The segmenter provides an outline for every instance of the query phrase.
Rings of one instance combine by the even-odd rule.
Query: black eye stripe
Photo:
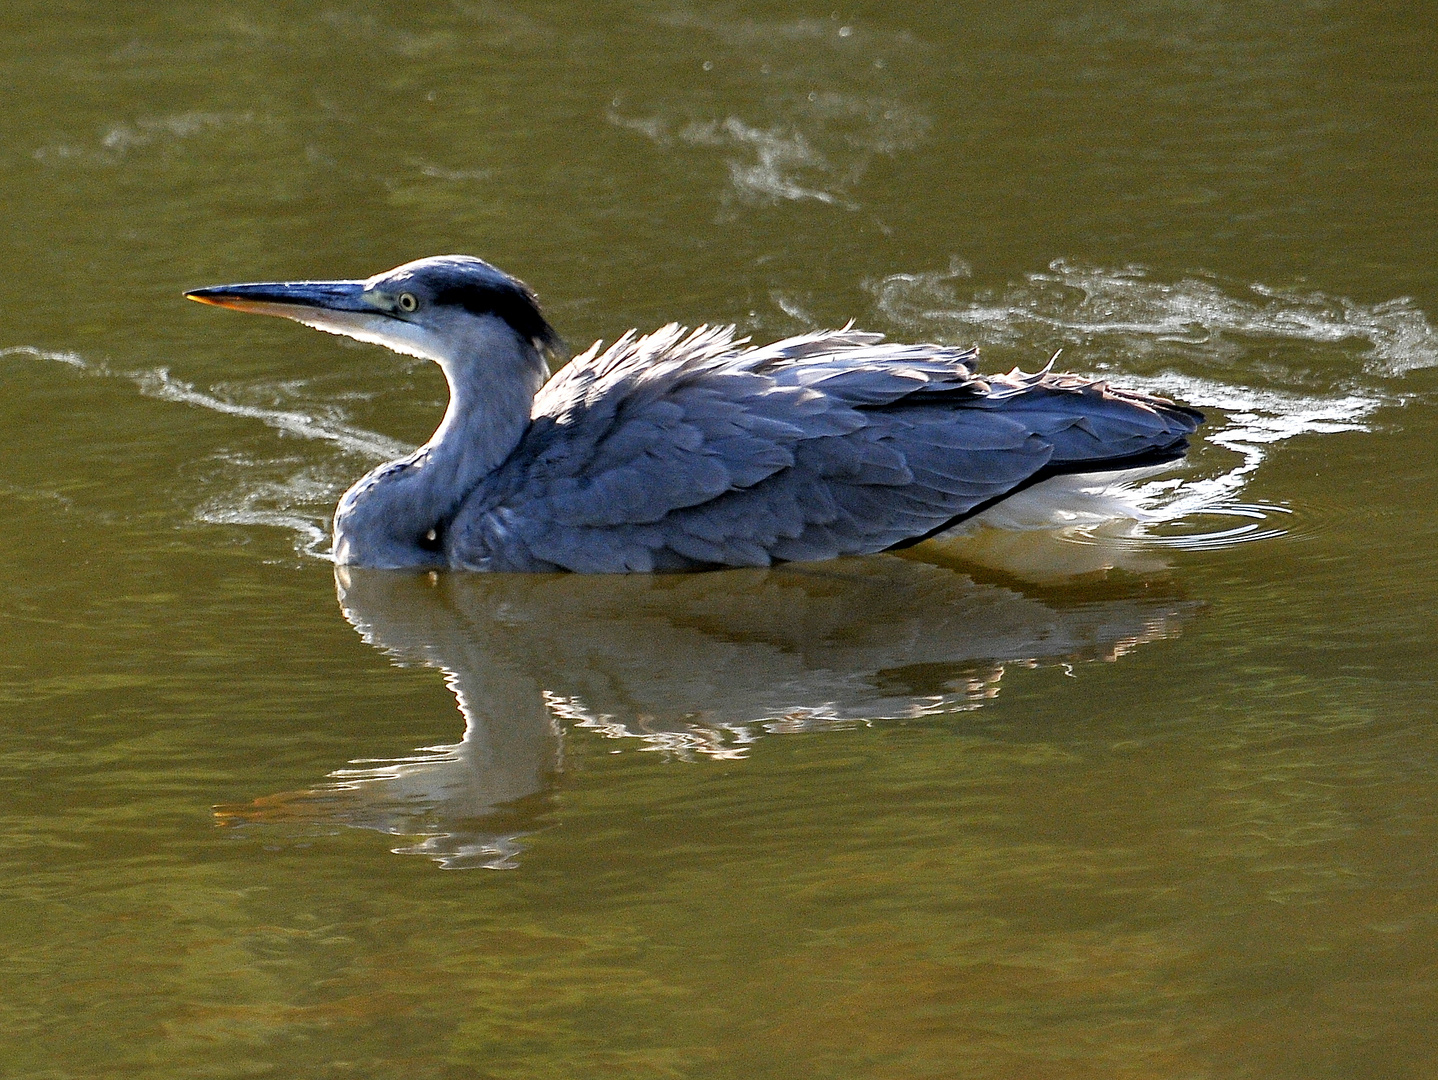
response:
[[[433,299],[436,304],[455,304],[476,315],[491,314],[503,319],[526,339],[537,339],[550,346],[557,344],[559,339],[539,310],[537,299],[531,290],[517,282],[496,285],[467,283],[437,290]]]

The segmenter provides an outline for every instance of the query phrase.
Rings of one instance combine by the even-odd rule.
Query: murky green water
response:
[[[1438,1068],[1438,767],[1434,440],[1438,435],[1438,30],[1422,5],[1035,2],[1006,5],[507,4],[478,0],[447,5],[17,4],[0,43],[6,300],[0,306],[0,633],[0,1073],[12,1077],[871,1077],[1058,1078],[1425,1077]],[[1170,520],[1114,550],[1047,537],[776,571],[673,578],[418,578],[356,571],[336,586],[323,532],[337,493],[375,460],[427,436],[444,392],[426,365],[284,325],[183,304],[182,288],[243,279],[354,276],[447,250],[478,253],[531,281],[572,346],[668,320],[737,322],[761,338],[852,319],[897,336],[982,344],[992,367],[1046,361],[1170,391],[1209,410],[1208,438],[1174,487],[1151,492]],[[1126,570],[1064,577],[1119,556]]]

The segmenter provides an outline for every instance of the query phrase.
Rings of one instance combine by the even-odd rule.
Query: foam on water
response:
[[[38,359],[53,361],[84,370],[89,370],[91,366],[84,358],[73,352],[57,350],[47,350],[32,346],[11,346],[0,349],[0,358],[7,358],[13,356],[28,356]]]
[[[613,109],[606,116],[611,124],[640,133],[661,146],[715,147],[730,150],[725,160],[733,195],[743,202],[814,201],[853,210],[858,205],[845,194],[856,171],[854,164],[837,164],[817,149],[803,130],[781,124],[762,128],[731,115],[723,120],[689,121],[673,133],[664,117],[626,116]]]
[[[292,458],[254,460],[223,453],[213,459],[225,466],[219,494],[205,501],[193,511],[196,520],[209,524],[279,527],[292,532],[298,554],[329,560],[330,520],[336,499],[367,466],[404,455],[414,448],[407,444],[327,418],[296,410],[259,406],[240,402],[214,392],[202,391],[160,369],[126,373],[144,395],[256,421],[289,436],[331,443],[343,452],[343,459],[322,464],[298,463]],[[289,475],[273,477],[276,467]]]
[[[880,314],[906,327],[949,333],[968,342],[1000,346],[1086,347],[1104,357],[1115,352],[1130,358],[1195,351],[1209,359],[1240,357],[1261,342],[1336,347],[1355,355],[1367,372],[1385,377],[1438,364],[1438,330],[1408,297],[1369,305],[1319,292],[1228,281],[1209,275],[1167,280],[1138,265],[1110,271],[1056,260],[1044,271],[1027,274],[1021,282],[996,290],[971,286],[972,269],[956,258],[945,271],[894,274],[867,284]]]
[[[124,374],[138,385],[143,395],[205,408],[218,412],[258,420],[265,425],[290,435],[333,442],[346,451],[364,457],[382,460],[397,457],[409,452],[413,447],[381,435],[332,421],[326,421],[302,412],[248,405],[195,389],[193,385],[173,378],[165,368]]]
[[[1274,444],[1302,435],[1318,435],[1369,430],[1372,415],[1396,398],[1379,390],[1358,390],[1326,396],[1240,387],[1198,377],[1167,373],[1146,382],[1151,388],[1215,413],[1210,426],[1201,433],[1204,440],[1236,452],[1241,460],[1217,475],[1185,477],[1179,480],[1155,481],[1141,488],[1142,495],[1162,503],[1161,520],[1171,520],[1226,504],[1244,487]]]
[[[605,117],[611,124],[640,134],[667,152],[720,153],[730,182],[720,195],[721,204],[759,205],[811,201],[854,212],[861,204],[855,193],[877,156],[893,156],[922,143],[933,123],[930,118],[891,95],[870,89],[814,90],[807,79],[778,93],[764,116],[714,115],[708,102],[697,103],[686,113],[666,104],[665,111],[652,114],[637,112],[620,97],[614,99]]]
[[[907,31],[888,33],[872,26],[842,23],[835,18],[756,19],[718,10],[691,10],[687,6],[654,13],[664,35],[677,30],[703,56],[689,93],[652,98],[637,88],[613,98],[607,117],[610,123],[645,136],[665,152],[704,158],[719,157],[730,182],[720,191],[721,217],[738,205],[816,204],[853,211],[861,206],[858,188],[877,156],[893,156],[921,144],[934,124],[931,116],[905,100],[904,82],[891,77],[890,66],[923,63],[933,51]],[[749,90],[756,67],[766,87],[762,103],[755,103]],[[733,108],[724,105],[731,86]]]
[[[328,523],[336,500],[350,481],[313,468],[302,468],[291,476],[273,479],[265,478],[276,462],[257,462],[238,455],[220,454],[214,459],[222,466],[221,494],[202,502],[193,513],[197,520],[206,524],[274,527],[290,531],[295,539],[295,549],[299,554],[328,560],[330,537]],[[234,477],[245,477],[238,483],[233,482]]]
[[[329,521],[336,498],[367,466],[404,455],[414,448],[397,440],[344,423],[336,415],[324,416],[318,412],[338,413],[334,408],[308,411],[259,405],[236,399],[236,394],[215,388],[205,391],[173,376],[167,369],[118,370],[68,351],[47,350],[31,346],[0,348],[0,357],[23,356],[60,363],[94,377],[117,379],[133,384],[142,396],[194,407],[263,424],[285,436],[328,443],[340,451],[340,456],[327,462],[316,462],[292,455],[246,456],[221,450],[199,465],[219,493],[200,503],[192,512],[195,520],[208,524],[261,525],[286,529],[294,535],[296,550],[303,555],[328,559]],[[268,388],[270,397],[297,397],[306,385],[301,381]]]
[[[383,460],[400,456],[411,451],[412,446],[376,433],[298,411],[264,407],[243,403],[217,393],[198,390],[190,383],[175,378],[163,367],[133,371],[116,370],[101,362],[91,361],[73,352],[46,350],[31,346],[14,346],[0,349],[0,358],[21,355],[63,363],[93,376],[122,379],[134,383],[143,396],[190,405],[225,414],[257,420],[265,425],[290,435],[332,442],[347,452],[363,457]]]
[[[1376,412],[1409,396],[1393,380],[1409,371],[1438,365],[1438,332],[1422,311],[1405,297],[1369,305],[1319,292],[1231,282],[1207,275],[1167,280],[1140,266],[1109,270],[1059,261],[1000,290],[976,287],[968,264],[956,259],[943,271],[895,274],[867,284],[880,314],[920,336],[937,336],[999,350],[1064,351],[1060,366],[1169,396],[1208,411],[1209,421],[1198,438],[1235,454],[1217,471],[1190,465],[1176,476],[1136,483],[1130,478],[1063,485],[1041,485],[1030,499],[1002,505],[981,520],[1002,528],[1067,529],[1066,538],[1092,544],[1101,536],[1102,518],[1127,520],[1107,528],[1106,540],[1162,547],[1214,548],[1287,534],[1292,508],[1239,501],[1238,496],[1275,445],[1294,438],[1369,430]],[[1157,372],[1129,375],[1157,362],[1213,373],[1199,376],[1167,366]],[[1329,372],[1327,383],[1314,388],[1315,372]],[[1179,526],[1190,531],[1172,536],[1162,528]],[[1045,494],[1059,497],[1039,506]]]
[[[72,163],[84,165],[118,165],[135,152],[167,146],[206,135],[246,126],[274,126],[252,112],[190,112],[140,117],[128,122],[116,122],[108,125],[94,142],[56,142],[35,149],[32,154],[35,160],[47,163]]]

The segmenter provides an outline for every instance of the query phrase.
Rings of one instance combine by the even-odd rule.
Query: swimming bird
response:
[[[339,565],[513,571],[633,572],[695,570],[824,559],[904,548],[938,535],[1014,494],[1058,475],[1119,472],[1182,458],[1203,414],[1167,400],[1063,373],[978,375],[976,350],[929,344],[897,344],[849,325],[753,346],[731,326],[666,326],[642,336],[632,329],[607,348],[599,341],[550,377],[546,359],[563,348],[529,286],[475,256],[449,255],[419,259],[363,280],[233,284],[188,291],[194,301],[285,318],[438,363],[449,385],[449,405],[433,437],[413,453],[372,470],[342,496],[334,516],[333,555]]]

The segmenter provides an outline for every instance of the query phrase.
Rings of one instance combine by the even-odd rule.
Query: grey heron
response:
[[[978,375],[976,349],[892,343],[849,326],[752,346],[730,326],[665,326],[645,336],[630,330],[605,350],[599,341],[550,377],[546,360],[561,344],[529,287],[479,258],[453,254],[416,260],[366,279],[223,285],[186,292],[192,300],[284,318],[437,362],[449,385],[450,403],[433,437],[413,453],[372,470],[343,495],[334,518],[334,559],[343,566],[599,572],[694,570],[824,559],[903,548],[935,536],[1018,492],[1057,475],[1113,472],[1163,464],[1182,457],[1203,414],[1166,400],[1063,373]]]

